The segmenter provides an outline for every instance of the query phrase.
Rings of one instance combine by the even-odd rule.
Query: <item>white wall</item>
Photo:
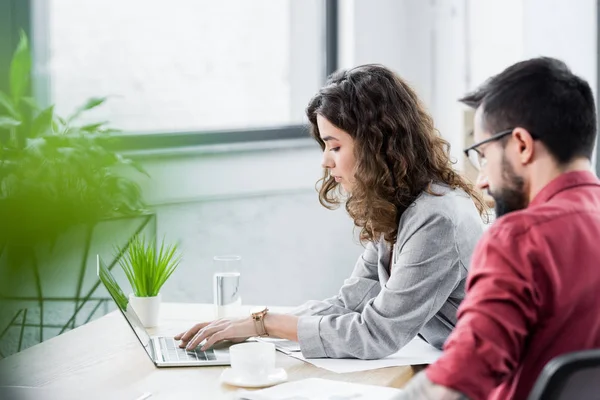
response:
[[[466,77],[468,90],[472,90],[493,75],[497,74],[504,68],[522,59],[524,54],[523,48],[524,44],[523,21],[523,0],[506,0],[502,1],[492,0],[490,1],[467,1],[468,12],[467,31],[466,39],[469,56],[468,71]]]
[[[309,138],[290,142],[271,143],[255,149],[246,145],[218,147],[209,152],[202,149],[191,150],[187,152],[152,158],[143,164],[153,179],[144,181],[146,193],[151,204],[159,205],[200,201],[211,201],[225,198],[250,197],[274,193],[315,192],[315,184],[321,175],[321,152],[317,143]]]

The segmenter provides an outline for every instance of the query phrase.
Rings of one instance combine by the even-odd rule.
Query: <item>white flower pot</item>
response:
[[[130,304],[144,326],[146,328],[156,327],[158,325],[160,305],[161,303],[161,295],[160,292],[157,296],[151,297],[138,297],[133,294],[128,295]]]

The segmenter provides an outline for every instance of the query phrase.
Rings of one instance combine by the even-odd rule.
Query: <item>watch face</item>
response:
[[[267,310],[267,307],[265,306],[262,306],[258,307],[254,307],[250,310],[252,315],[253,314],[261,313]]]

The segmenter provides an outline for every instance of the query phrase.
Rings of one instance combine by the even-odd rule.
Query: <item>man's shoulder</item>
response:
[[[489,227],[486,231],[484,237],[486,239],[492,239],[496,241],[504,239],[509,240],[513,240],[517,237],[529,233],[539,223],[540,217],[535,213],[531,213],[530,210],[525,209],[517,211],[514,211],[501,217],[496,219]]]
[[[536,232],[543,231],[547,233],[560,233],[550,229],[545,229],[552,224],[563,224],[567,218],[568,221],[581,211],[577,209],[576,205],[570,204],[564,204],[557,201],[555,202],[549,202],[520,210],[511,212],[499,218],[489,227],[488,232],[490,236],[498,238],[505,237],[509,239],[532,232]]]

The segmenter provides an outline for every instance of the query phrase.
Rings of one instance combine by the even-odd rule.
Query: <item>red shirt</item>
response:
[[[486,231],[473,254],[466,297],[459,308],[457,326],[446,342],[443,356],[425,372],[431,381],[455,389],[472,399],[526,399],[540,372],[550,359],[567,352],[600,347],[600,181],[590,172],[577,171],[563,174],[545,186],[526,209],[510,213],[500,218]]]

